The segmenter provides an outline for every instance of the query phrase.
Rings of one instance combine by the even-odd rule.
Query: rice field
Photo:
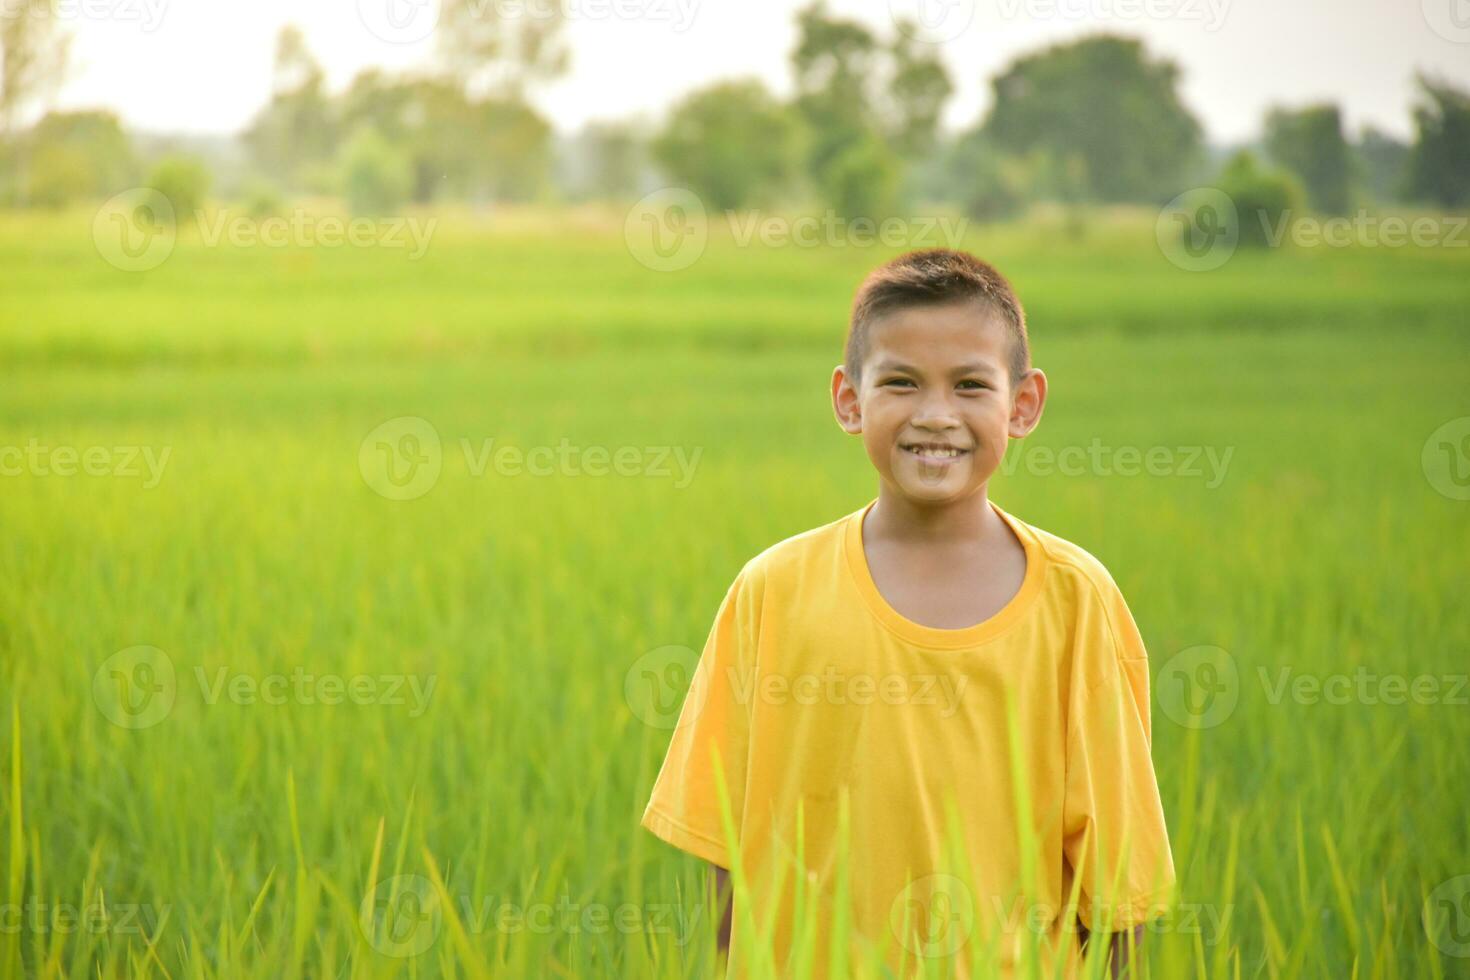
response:
[[[713,932],[702,867],[637,826],[669,735],[626,684],[641,659],[667,646],[699,651],[723,593],[745,560],[775,541],[853,511],[877,493],[862,447],[835,427],[825,390],[861,273],[901,248],[748,244],[718,223],[693,264],[664,272],[637,261],[617,210],[421,215],[427,247],[231,244],[186,228],[158,267],[122,270],[98,251],[91,212],[0,215],[0,977],[704,977],[713,969]],[[1152,977],[1443,978],[1470,976],[1470,623],[1465,596],[1470,514],[1470,249],[1288,248],[1192,273],[1164,259],[1149,215],[1095,214],[1080,237],[1059,221],[967,229],[960,243],[1008,273],[1028,308],[1034,356],[1053,388],[1039,432],[1013,449],[990,492],[1013,515],[1081,544],[1106,563],[1128,599],[1149,648],[1154,681],[1154,752],[1180,883],[1179,906],[1144,939]]]

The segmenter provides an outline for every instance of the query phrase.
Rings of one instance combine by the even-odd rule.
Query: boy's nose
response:
[[[911,419],[911,423],[914,427],[930,431],[942,431],[958,427],[959,421],[956,415],[945,406],[937,405],[930,409],[922,410]]]
[[[944,393],[935,392],[925,395],[910,423],[916,427],[935,431],[957,427],[959,423],[958,413],[956,413]]]

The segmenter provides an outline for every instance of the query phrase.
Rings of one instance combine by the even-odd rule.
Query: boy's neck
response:
[[[880,484],[878,500],[865,520],[865,531],[869,536],[890,541],[910,543],[977,543],[986,538],[999,518],[993,512],[988,500],[987,486],[983,485],[973,494],[957,500],[939,504],[914,502],[901,493]]]

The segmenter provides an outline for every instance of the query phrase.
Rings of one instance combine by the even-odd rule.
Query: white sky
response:
[[[1412,71],[1425,68],[1470,89],[1470,0],[829,0],[829,8],[891,33],[893,12],[925,7],[941,31],[955,36],[939,45],[958,88],[944,119],[950,128],[969,126],[989,103],[989,79],[1014,56],[1054,41],[1106,29],[1142,36],[1151,52],[1169,56],[1183,67],[1182,97],[1217,143],[1254,137],[1268,105],[1330,99],[1343,105],[1351,131],[1368,121],[1402,137],[1409,135]],[[334,88],[343,87],[363,66],[410,67],[430,57],[433,42],[389,43],[364,26],[388,3],[433,5],[429,0],[58,0],[74,36],[71,76],[55,102],[62,107],[111,107],[132,127],[157,131],[236,132],[267,99],[275,35],[287,21],[300,25]],[[569,132],[590,119],[623,118],[640,112],[654,119],[683,93],[717,79],[755,75],[783,96],[790,90],[787,60],[795,38],[794,13],[806,0],[565,0],[581,11],[568,25],[573,60],[568,74],[533,98],[560,131]],[[478,0],[501,5],[546,2],[542,0]]]

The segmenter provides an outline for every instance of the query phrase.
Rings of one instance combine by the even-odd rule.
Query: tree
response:
[[[526,103],[518,98],[485,99],[475,105],[475,129],[480,156],[479,183],[488,195],[498,200],[525,201],[534,199],[545,189],[547,176],[552,166],[552,128],[549,122]]]
[[[304,36],[298,28],[288,25],[279,33],[274,64],[271,102],[257,115],[243,137],[255,160],[276,182],[289,186],[301,186],[309,177],[311,169],[326,166],[336,155],[341,130],[332,101],[325,89],[325,75],[307,47]]]
[[[159,161],[149,176],[148,185],[168,198],[173,207],[177,219],[181,221],[186,217],[192,217],[203,204],[211,182],[211,174],[205,165],[196,158],[184,156],[171,156]]]
[[[1292,110],[1279,108],[1269,111],[1266,121],[1265,145],[1268,153],[1277,164],[1293,172],[1304,185],[1309,205],[1318,210],[1335,214],[1345,213],[1350,208],[1353,176],[1351,152],[1343,132],[1340,113],[1337,105],[1323,104]]]
[[[464,197],[471,195],[483,163],[478,143],[483,136],[471,104],[457,84],[447,79],[400,78],[373,68],[360,72],[340,101],[340,115],[345,132],[355,132],[369,128],[407,158],[411,174],[411,199],[418,203],[427,203],[437,196]]]
[[[24,188],[24,198],[27,203],[38,207],[61,208],[79,199],[93,196],[94,176],[88,168],[86,157],[72,148],[62,145],[48,145],[33,150],[30,154],[30,168]]]
[[[550,124],[527,103],[528,90],[565,74],[571,60],[565,37],[566,15],[560,0],[547,0],[507,6],[486,0],[442,0],[436,31],[440,67],[445,82],[457,87],[464,97],[469,127],[457,141],[456,154],[465,148],[477,156],[478,164],[463,167],[474,187],[499,199],[526,200],[541,194],[552,162]],[[420,162],[435,155],[422,143],[418,144]],[[427,133],[429,143],[445,135],[440,130]],[[445,183],[452,183],[450,170],[445,170]]]
[[[25,190],[26,199],[36,204],[59,207],[80,199],[101,198],[118,193],[136,182],[137,167],[132,147],[116,116],[108,111],[48,112],[23,140],[23,152],[30,162]]]
[[[564,74],[570,64],[569,52],[564,39],[565,15],[560,2],[525,3],[520,9],[501,9],[503,5],[489,0],[442,0],[436,31],[441,67],[447,75],[469,95],[491,95],[501,100],[523,101],[529,88]]]
[[[1381,204],[1403,200],[1409,152],[1408,145],[1371,126],[1366,126],[1363,131],[1356,147],[1357,169],[1361,172],[1365,186],[1371,196]]]
[[[266,178],[255,176],[246,180],[240,189],[240,198],[247,214],[257,220],[281,214],[286,204],[278,187]]]
[[[11,137],[20,114],[33,100],[58,87],[64,78],[71,39],[61,29],[54,0],[12,0],[0,6],[0,141]]]
[[[860,22],[831,16],[823,0],[816,0],[797,14],[798,42],[791,57],[796,89],[795,107],[810,134],[806,169],[827,202],[850,216],[881,217],[884,210],[896,207],[908,166],[935,148],[941,112],[954,87],[934,48],[916,39],[916,30],[911,23],[899,24],[892,40],[886,43]],[[874,185],[861,190],[856,182],[872,180]]]
[[[968,216],[980,221],[996,221],[1016,217],[1036,195],[1032,180],[1034,171],[1019,158],[1001,153],[976,131],[955,138],[944,164],[945,184]]]
[[[1171,61],[1150,59],[1138,40],[1109,35],[1099,35],[1045,49],[1012,62],[993,82],[994,105],[981,127],[986,140],[1003,152],[1023,155],[1042,148],[1073,173],[1079,168],[1086,174],[1085,195],[1095,200],[1156,202],[1171,197],[1201,153],[1201,126],[1180,102],[1176,88],[1180,71]]]
[[[23,112],[41,97],[59,87],[65,75],[70,37],[61,30],[54,0],[13,0],[0,4],[0,203],[25,200],[28,185],[52,179],[57,186],[72,186],[82,183],[75,171],[75,160],[42,160],[48,168],[61,168],[50,178],[44,173],[25,174],[34,168],[34,161],[27,161],[27,148],[17,137],[16,130]]]
[[[411,198],[422,204],[438,198],[472,198],[481,196],[525,200],[540,192],[549,166],[551,131],[549,124],[524,102],[514,99],[471,100],[453,79],[396,77],[368,69],[357,76],[342,99],[340,109],[343,126],[350,131],[370,127],[407,159],[411,174]]]
[[[900,162],[882,140],[870,133],[861,140],[848,146],[830,162],[822,177],[829,201],[836,213],[850,219],[862,217],[878,220],[895,210],[898,188],[902,173]]]
[[[954,90],[947,71],[936,55],[937,47],[918,40],[917,26],[901,23],[889,51],[893,65],[892,81],[886,88],[890,100],[891,133],[894,149],[907,159],[914,159],[934,148],[943,106]]]
[[[551,125],[523,101],[508,97],[471,100],[453,78],[402,78],[371,69],[357,75],[341,102],[341,118],[347,132],[370,127],[407,159],[412,179],[412,198],[420,204],[440,198],[494,197],[503,200],[527,200],[540,192],[551,157]]]
[[[1265,168],[1248,150],[1241,150],[1229,160],[1216,181],[1217,187],[1227,195],[1234,204],[1239,231],[1238,244],[1242,247],[1263,247],[1272,243],[1276,229],[1283,229],[1300,206],[1303,194],[1300,184],[1290,172]],[[1219,215],[1206,219],[1196,214],[1195,227],[1207,228],[1210,221],[1224,220]]]
[[[652,149],[655,158],[672,179],[683,183],[716,209],[733,209],[767,201],[792,181],[800,167],[801,137],[799,126],[788,110],[772,97],[758,80],[723,82],[691,94],[675,107],[663,131],[655,138]]]
[[[342,151],[342,185],[353,213],[363,215],[383,215],[397,210],[407,198],[411,189],[412,177],[408,160],[373,128],[363,127],[355,132]]]
[[[795,106],[811,133],[807,165],[812,176],[820,179],[834,160],[849,147],[868,139],[875,114],[871,87],[878,75],[879,45],[872,33],[860,23],[831,17],[820,0],[797,12],[799,39],[792,56],[796,93]]]
[[[1408,160],[1408,190],[1414,199],[1431,201],[1448,208],[1461,207],[1470,202],[1470,94],[1420,74],[1415,77],[1421,91],[1421,101],[1412,109],[1416,135]]]

